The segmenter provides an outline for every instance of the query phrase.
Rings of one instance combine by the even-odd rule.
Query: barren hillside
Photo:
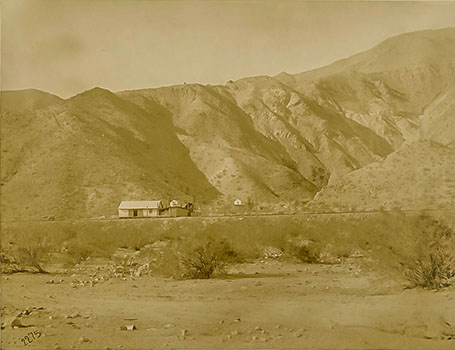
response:
[[[354,171],[324,188],[316,196],[314,200],[309,203],[310,208],[318,210],[376,210],[381,208],[388,209],[412,209],[416,210],[453,208],[455,199],[455,149],[430,141],[420,141],[404,147],[388,156],[384,161],[371,164],[361,169]]]
[[[283,201],[308,202],[318,192],[311,205],[316,207],[339,206],[342,192],[342,206],[377,207],[381,206],[422,207],[446,205],[453,191],[451,183],[455,178],[453,162],[454,120],[455,28],[403,34],[387,40],[373,48],[320,69],[293,75],[283,73],[273,78],[265,76],[246,78],[220,86],[193,84],[112,93],[100,88],[92,89],[67,100],[36,90],[2,92],[2,215],[4,219],[24,218],[113,216],[120,200],[135,199],[176,198],[209,203],[216,198],[230,201],[235,198],[272,203]]]
[[[54,106],[29,112],[6,112],[3,117],[2,138],[2,212],[4,219],[40,217],[70,218],[115,215],[119,200],[157,198],[166,198],[175,195],[191,201],[191,193],[209,200],[217,196],[217,192],[190,160],[187,150],[177,138],[174,127],[166,114],[157,109],[156,113],[151,114],[103,89],[93,89]]]
[[[64,100],[59,97],[46,92],[34,89],[25,89],[27,90],[7,91],[2,91],[1,96],[1,104],[2,112],[9,111],[22,111],[33,110],[46,107],[60,103]]]

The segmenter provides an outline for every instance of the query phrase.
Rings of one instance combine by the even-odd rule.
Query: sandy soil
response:
[[[109,349],[194,348],[264,349],[283,348],[319,349],[455,349],[455,289],[436,292],[424,290],[406,290],[398,284],[380,279],[372,273],[362,271],[356,259],[336,265],[314,265],[285,263],[277,261],[264,261],[236,266],[227,277],[208,280],[176,280],[151,277],[139,277],[111,278],[106,281],[102,280],[92,286],[90,282],[103,275],[103,270],[97,271],[100,262],[93,261],[74,270],[46,275],[21,273],[2,277],[2,305],[3,323],[23,312],[19,319],[26,327],[14,328],[7,326],[2,332],[2,349],[25,348],[21,338],[36,329],[43,335],[26,346],[38,349]],[[121,330],[122,326],[134,325],[138,330]]]

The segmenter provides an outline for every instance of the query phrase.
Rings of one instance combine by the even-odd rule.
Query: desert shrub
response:
[[[224,274],[228,265],[240,261],[239,257],[227,239],[206,229],[202,229],[196,233],[191,233],[182,237],[166,237],[166,241],[160,241],[159,248],[148,249],[140,253],[141,258],[147,258],[149,263],[153,266],[154,274],[169,277],[178,278],[205,279],[213,277],[216,274]]]
[[[316,263],[320,261],[320,257],[321,251],[319,245],[314,242],[313,240],[309,240],[301,236],[297,236],[288,238],[283,248],[283,250],[287,256],[293,257],[297,259],[301,262],[308,263]]]
[[[446,226],[440,224],[436,221],[432,221],[425,228],[427,236],[418,241],[411,261],[406,266],[405,275],[412,286],[415,286],[434,289],[438,289],[455,285],[455,247],[453,244],[454,232]]]
[[[216,273],[224,274],[228,264],[233,262],[236,257],[236,253],[225,239],[216,238],[209,236],[197,241],[196,243],[191,244],[178,252],[181,264],[183,277],[186,277],[194,279],[206,279],[210,278]]]
[[[16,262],[20,265],[40,273],[45,273],[44,264],[48,259],[49,254],[52,243],[51,236],[44,234],[36,233],[32,231],[24,231],[16,236],[9,249],[9,253],[13,256]]]
[[[426,288],[438,289],[451,286],[455,284],[455,263],[452,255],[444,249],[438,248],[433,250],[426,255],[416,259],[414,265],[410,267],[406,274],[406,275],[413,286],[418,286]]]

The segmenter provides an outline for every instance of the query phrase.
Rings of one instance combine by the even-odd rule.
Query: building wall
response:
[[[129,217],[129,210],[125,209],[120,209],[119,208],[118,213],[119,218],[125,218]]]
[[[160,214],[159,209],[150,209],[149,212],[149,216],[159,216]]]
[[[136,209],[137,211],[137,216],[134,216],[134,209],[118,209],[118,214],[119,218],[127,218],[148,217],[153,217],[160,216],[160,210],[158,209]]]
[[[171,207],[170,210],[170,216],[173,217],[181,217],[188,216],[188,210],[183,208],[177,207]]]

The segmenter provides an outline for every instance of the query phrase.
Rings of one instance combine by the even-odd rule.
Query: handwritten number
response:
[[[29,333],[22,338],[20,338],[20,341],[24,343],[24,347],[25,346],[31,343],[42,335],[39,330],[35,330],[35,331]],[[31,338],[28,336],[31,335]]]

